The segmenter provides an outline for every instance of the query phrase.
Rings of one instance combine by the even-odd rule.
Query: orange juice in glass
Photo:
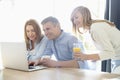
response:
[[[73,50],[74,53],[80,52],[80,48],[74,47]]]
[[[76,53],[81,51],[80,46],[80,44],[78,43],[73,43],[73,52]]]
[[[80,44],[81,43],[73,43],[73,53],[79,53],[81,51]],[[77,60],[81,60],[79,58],[75,58]]]

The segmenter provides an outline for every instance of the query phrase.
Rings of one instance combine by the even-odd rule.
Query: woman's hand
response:
[[[100,60],[100,58],[98,54],[85,54],[81,52],[77,52],[79,53],[74,53],[74,58],[80,60],[92,60],[93,61]]]
[[[41,59],[36,59],[38,60],[28,61],[29,66],[30,65],[31,65],[35,66],[41,64],[42,64],[42,63]]]

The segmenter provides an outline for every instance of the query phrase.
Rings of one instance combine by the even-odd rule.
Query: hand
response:
[[[86,55],[85,54],[81,52],[76,52],[78,53],[74,53],[74,58],[78,60],[80,59],[81,60],[86,60]]]
[[[57,61],[53,60],[52,60],[49,58],[44,58],[42,61],[42,65],[49,67],[53,67],[54,69],[57,65]]]
[[[42,63],[40,59],[39,59],[32,61],[28,61],[28,64],[34,66],[35,66]]]

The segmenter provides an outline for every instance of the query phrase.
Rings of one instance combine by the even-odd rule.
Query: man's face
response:
[[[56,39],[58,36],[58,31],[59,31],[58,27],[51,22],[48,22],[43,25],[43,30],[47,38],[51,40]]]

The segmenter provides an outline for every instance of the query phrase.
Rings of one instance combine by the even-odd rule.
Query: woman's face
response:
[[[26,33],[28,38],[34,42],[35,42],[37,35],[36,37],[36,33],[32,25],[27,25],[26,28]]]
[[[80,28],[78,27],[83,27],[83,18],[80,12],[76,12],[73,18],[73,22],[76,26],[76,27]]]

